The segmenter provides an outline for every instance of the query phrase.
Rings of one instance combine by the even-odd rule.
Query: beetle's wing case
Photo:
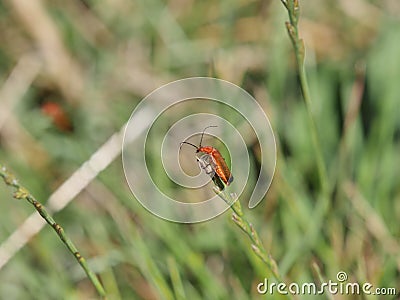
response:
[[[216,167],[215,170],[216,174],[220,177],[225,184],[228,185],[233,181],[233,177],[227,165],[225,160],[219,152],[218,150],[214,149],[212,157],[211,157]]]

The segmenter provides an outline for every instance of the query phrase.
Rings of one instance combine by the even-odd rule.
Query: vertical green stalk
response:
[[[20,185],[18,181],[4,166],[0,164],[0,177],[2,177],[6,185],[10,186],[15,188],[16,190],[13,195],[14,198],[19,199],[25,199],[34,206],[37,211],[55,231],[59,237],[73,255],[84,270],[93,285],[100,296],[105,297],[106,295],[105,291],[102,285],[93,271],[89,267],[86,261],[82,256],[76,247],[66,234],[63,228],[58,224],[54,220],[43,205],[35,199],[27,189]]]
[[[294,49],[298,73],[300,84],[306,108],[313,149],[315,155],[321,192],[319,196],[319,200],[316,205],[312,220],[304,236],[299,239],[295,247],[290,248],[284,257],[283,262],[285,272],[290,265],[315,242],[319,235],[325,219],[325,216],[329,209],[330,204],[329,199],[329,190],[327,173],[321,150],[321,146],[318,137],[317,129],[312,110],[311,98],[305,68],[305,49],[304,42],[299,36],[298,24],[300,13],[299,0],[280,0],[288,11],[289,21],[285,24]]]
[[[320,143],[318,138],[317,129],[313,115],[312,110],[311,97],[308,83],[305,68],[305,50],[304,41],[299,36],[298,24],[300,13],[299,0],[281,0],[288,12],[289,21],[285,23],[290,38],[294,49],[298,71],[299,80],[308,116],[308,121],[311,134],[312,144],[315,154],[319,178],[321,189],[324,195],[326,193],[328,188],[327,182],[327,174],[321,151]]]

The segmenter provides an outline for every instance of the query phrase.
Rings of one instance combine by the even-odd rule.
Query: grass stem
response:
[[[303,39],[301,39],[299,34],[298,23],[300,15],[300,11],[299,0],[281,0],[288,12],[289,21],[285,23],[291,41],[294,49],[300,85],[307,112],[307,117],[317,168],[320,186],[320,192],[319,199],[314,210],[313,221],[307,229],[303,238],[299,238],[297,245],[291,249],[287,257],[291,257],[291,264],[300,255],[309,248],[317,239],[323,225],[325,217],[330,208],[329,196],[330,190],[326,167],[323,158],[321,144],[319,140],[316,123],[312,110],[312,104],[310,91],[306,74],[305,63],[305,47]]]
[[[225,191],[221,191],[216,186],[213,191],[225,202],[230,206],[233,211],[232,218],[233,222],[250,238],[252,244],[251,247],[254,252],[265,264],[276,280],[280,283],[284,283],[282,276],[280,275],[278,267],[276,262],[270,254],[266,250],[263,245],[261,240],[257,232],[253,226],[246,218],[244,214],[239,200],[236,200],[236,194],[229,194]]]
[[[46,221],[54,230],[65,245],[68,249],[74,256],[85,272],[95,288],[99,295],[105,298],[106,294],[104,288],[95,274],[89,267],[85,259],[80,253],[74,244],[66,234],[63,228],[57,223],[55,221],[42,204],[36,200],[26,188],[20,185],[18,181],[13,174],[8,171],[1,163],[0,166],[0,177],[2,177],[6,185],[10,186],[16,189],[13,195],[14,199],[25,199],[34,206],[37,211]]]
[[[328,190],[328,182],[326,169],[322,154],[315,121],[312,111],[312,105],[311,96],[305,69],[305,48],[303,39],[301,39],[299,35],[298,24],[300,13],[299,0],[287,0],[285,1],[281,0],[288,12],[289,20],[286,24],[286,27],[294,49],[301,89],[306,108],[313,149],[315,154],[320,184],[322,193],[326,194]]]

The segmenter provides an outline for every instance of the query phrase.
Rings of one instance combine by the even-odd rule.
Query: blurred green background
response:
[[[315,0],[301,1],[300,35],[305,39],[307,53],[306,64],[312,97],[312,104],[329,181],[329,206],[315,238],[309,239],[307,233],[314,227],[316,207],[321,200],[314,152],[311,146],[306,110],[301,95],[292,48],[284,25],[287,15],[281,1],[195,0],[34,1],[6,0],[0,2],[0,161],[8,166],[37,199],[43,202],[114,133],[119,131],[141,99],[153,90],[173,80],[194,76],[215,76],[241,86],[256,98],[269,116],[277,140],[278,160],[274,181],[264,201],[255,209],[244,212],[259,233],[267,250],[275,259],[286,282],[318,282],[335,278],[339,270],[349,274],[349,282],[369,282],[376,287],[394,287],[400,290],[400,39],[400,3],[396,0],[319,1]],[[54,215],[92,267],[99,275],[111,299],[285,299],[278,295],[258,295],[256,287],[265,278],[273,279],[266,266],[252,252],[248,238],[232,223],[230,211],[205,223],[193,225],[176,224],[159,219],[148,212],[134,199],[126,184],[120,156],[102,172],[66,207]],[[71,254],[66,249],[50,227],[46,226],[0,269],[0,299],[95,299],[96,292]],[[1,183],[0,246],[34,210],[27,202],[14,200],[10,189]],[[367,299],[363,295],[301,296],[297,299]],[[248,144],[253,168],[257,167],[259,146],[254,142]],[[398,299],[398,296],[369,296],[368,299]],[[168,193],[182,193],[176,187]],[[154,152],[154,166],[159,165]]]

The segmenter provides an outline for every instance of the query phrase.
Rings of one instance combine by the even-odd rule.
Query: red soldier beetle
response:
[[[180,147],[184,144],[192,145],[196,149],[196,153],[202,152],[210,156],[212,160],[212,164],[208,163],[208,165],[200,166],[207,171],[205,172],[211,176],[209,171],[206,168],[212,167],[215,172],[215,175],[219,177],[227,186],[233,181],[233,177],[225,161],[225,160],[217,149],[211,146],[202,146],[202,142],[205,131],[209,128],[218,126],[208,126],[203,130],[200,141],[199,146],[193,144],[188,142],[181,142]],[[200,160],[197,161],[204,163],[204,159]],[[212,177],[215,184],[214,175]]]

